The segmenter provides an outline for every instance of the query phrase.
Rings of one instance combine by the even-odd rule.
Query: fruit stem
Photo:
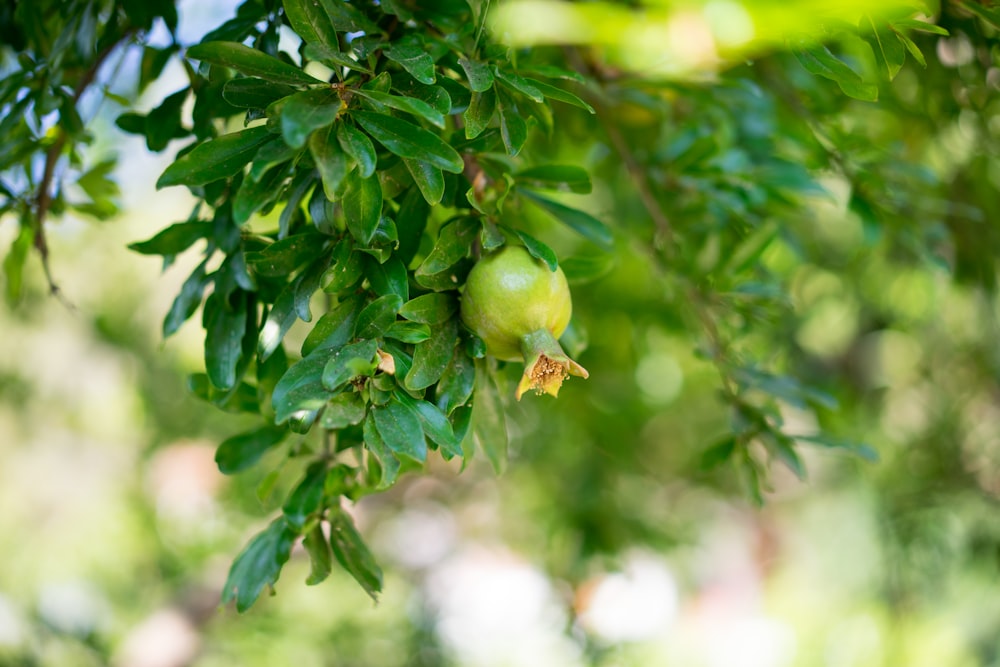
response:
[[[570,375],[586,378],[590,375],[587,370],[567,356],[552,333],[543,328],[527,334],[521,338],[521,349],[525,364],[525,369],[516,391],[516,397],[519,401],[521,396],[530,389],[539,394],[544,393],[556,396],[564,380]]]

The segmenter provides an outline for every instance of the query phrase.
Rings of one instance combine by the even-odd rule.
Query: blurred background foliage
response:
[[[139,96],[140,54],[126,49],[98,85],[106,95],[79,102],[90,139],[81,152],[81,174],[117,153],[119,187],[48,226],[53,273],[70,308],[49,296],[46,276],[29,255],[18,306],[0,310],[0,665],[612,665],[779,666],[1000,665],[1000,409],[996,274],[1000,57],[996,8],[967,0],[924,10],[947,35],[904,29],[920,53],[894,66],[863,31],[834,30],[822,42],[857,75],[816,76],[814,42],[759,46],[651,75],[616,57],[612,24],[591,39],[534,37],[533,56],[586,74],[580,91],[599,113],[556,104],[551,134],[535,127],[529,147],[536,160],[586,165],[596,191],[561,199],[585,208],[616,229],[612,262],[528,207],[506,213],[565,257],[590,257],[604,275],[573,287],[589,380],[569,382],[557,401],[530,398],[510,406],[511,461],[501,477],[479,456],[465,470],[439,461],[351,510],[387,574],[377,606],[340,570],[320,587],[305,587],[309,558],[297,548],[272,596],[241,617],[217,603],[232,555],[276,512],[297,471],[285,472],[270,495],[259,492],[267,467],[223,479],[213,460],[216,444],[253,423],[195,400],[184,377],[202,370],[200,330],[190,322],[164,344],[159,324],[194,257],[165,272],[124,247],[189,214],[186,195],[152,190],[166,162],[113,124],[132,98],[141,112],[156,108],[186,76],[176,60]],[[726,26],[773,3],[715,2],[683,4],[560,3],[559,11],[616,12],[629,21],[645,10]],[[234,14],[231,4],[181,2],[176,27],[177,42],[189,45]],[[500,3],[492,30],[566,25],[532,15],[543,3]],[[2,245],[25,251],[13,206],[0,223]],[[793,450],[759,440],[761,419],[797,444]],[[148,43],[172,49],[165,20],[151,22]],[[18,43],[5,29],[4,68],[12,72]],[[785,4],[813,13],[818,3]]]

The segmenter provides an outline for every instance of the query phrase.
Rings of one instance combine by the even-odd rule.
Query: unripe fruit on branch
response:
[[[488,354],[505,361],[525,361],[525,370],[516,392],[518,400],[529,389],[557,396],[561,384],[569,374],[587,378],[588,372],[564,353],[557,340],[569,324],[572,308],[570,291],[561,267],[552,272],[543,262],[536,259],[522,246],[506,245],[501,249],[483,257],[469,273],[461,300],[461,315],[463,322],[485,342]]]

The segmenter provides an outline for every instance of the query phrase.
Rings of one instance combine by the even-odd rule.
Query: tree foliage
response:
[[[811,3],[790,3],[790,24],[760,39],[726,43],[707,22],[709,58],[678,51],[665,71],[634,71],[658,51],[619,43],[639,10],[602,3],[554,3],[580,21],[618,21],[595,38],[514,29],[549,3],[509,3],[491,15],[488,2],[249,0],[198,43],[152,47],[143,40],[155,23],[176,31],[177,15],[172,1],[74,0],[4,4],[5,77],[0,85],[0,214],[16,218],[20,231],[4,262],[7,296],[16,302],[32,246],[49,274],[46,224],[65,211],[105,219],[116,213],[113,162],[88,163],[86,145],[93,139],[81,114],[85,94],[110,95],[100,75],[114,53],[140,53],[139,93],[173,60],[183,65],[189,81],[146,114],[126,110],[116,118],[121,131],[143,136],[150,151],[178,150],[156,187],[186,186],[198,202],[191,215],[130,248],[170,264],[184,252],[200,257],[162,323],[167,337],[198,312],[205,333],[203,374],[190,378],[193,392],[224,410],[259,414],[260,424],[219,444],[216,462],[227,475],[259,465],[292,466],[301,474],[274,520],[235,558],[223,596],[244,611],[277,579],[296,539],[302,538],[313,564],[310,585],[325,579],[335,558],[373,598],[383,585],[381,571],[344,506],[386,489],[435,458],[466,461],[480,450],[499,472],[506,464],[515,370],[486,356],[484,346],[458,319],[464,278],[479,255],[513,242],[567,275],[577,290],[577,316],[561,342],[574,357],[586,349],[588,324],[616,313],[616,304],[601,301],[600,281],[617,264],[649,318],[680,334],[717,373],[718,398],[728,414],[687,475],[735,487],[722,465],[735,472],[749,496],[762,503],[772,461],[804,478],[803,445],[877,456],[838,415],[838,396],[850,395],[853,350],[822,350],[800,335],[810,315],[795,266],[807,262],[832,275],[927,266],[988,291],[996,287],[994,203],[986,182],[963,175],[976,160],[969,135],[995,148],[991,70],[1000,12],[971,0],[870,14],[849,5],[825,19],[803,15]],[[813,210],[836,207],[862,230],[857,242],[819,228]],[[587,364],[595,374],[627,361],[628,329],[600,342],[618,355]],[[857,329],[879,331],[897,323],[890,306],[863,311]],[[785,420],[790,408],[809,416],[820,428],[803,430]],[[300,345],[286,338],[301,321],[309,327]],[[750,4],[750,20],[766,19],[767,3]],[[586,393],[589,385],[574,381],[571,392]]]

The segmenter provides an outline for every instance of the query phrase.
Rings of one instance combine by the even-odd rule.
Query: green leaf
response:
[[[608,227],[591,215],[580,210],[571,208],[530,191],[526,190],[520,190],[521,194],[557,219],[588,239],[602,247],[609,250],[613,249],[613,237]]]
[[[360,424],[365,417],[367,407],[359,392],[348,391],[337,395],[331,398],[323,412],[321,419],[322,428],[330,430],[339,430],[348,426]]]
[[[322,375],[322,383],[325,388],[331,391],[339,390],[343,385],[356,377],[371,374],[377,365],[375,360],[377,347],[376,340],[366,340],[346,345],[336,351],[325,365]]]
[[[237,611],[241,614],[252,606],[266,586],[273,586],[277,581],[284,563],[288,560],[296,536],[294,532],[289,530],[283,518],[279,517],[251,540],[235,560],[230,569],[222,593],[222,603],[226,604],[235,598]]]
[[[577,72],[551,65],[530,65],[520,68],[523,72],[549,78],[563,79],[573,81],[579,83],[583,83],[587,80]]]
[[[984,7],[975,0],[959,0],[958,5],[962,8],[977,16],[993,28],[1000,28],[1000,11]]]
[[[381,29],[374,23],[358,8],[340,0],[319,0],[328,14],[335,29],[340,32],[363,32],[369,35],[377,35],[382,33]]]
[[[516,156],[520,151],[527,140],[527,126],[524,119],[506,95],[501,95],[498,106],[500,117],[500,127],[502,139],[508,155]]]
[[[363,264],[362,255],[353,251],[353,242],[348,238],[344,238],[337,244],[332,254],[332,267],[325,273],[324,278],[327,282],[323,290],[330,294],[336,294],[344,291],[354,286],[363,276]]]
[[[709,471],[714,469],[726,462],[732,457],[736,447],[736,437],[729,435],[703,452],[700,460],[699,469],[703,471]]]
[[[147,140],[147,146],[151,151],[158,152],[164,149],[173,138],[188,134],[182,127],[181,116],[182,107],[188,96],[190,89],[186,88],[169,96],[157,107],[150,111],[145,120],[145,133]]]
[[[355,324],[363,302],[361,296],[353,295],[340,303],[334,310],[323,315],[318,321],[304,341],[302,348],[302,353],[307,356],[317,349],[337,348],[347,343],[353,335]]]
[[[507,457],[508,438],[502,401],[494,379],[488,369],[485,360],[476,360],[476,397],[473,405],[472,428],[476,441],[493,466],[497,474],[501,474],[506,465]]]
[[[322,380],[323,369],[334,352],[327,347],[315,351],[291,366],[281,378],[275,387],[272,397],[272,405],[275,412],[275,422],[280,424],[309,412],[321,409],[335,393],[323,387]]]
[[[323,190],[329,200],[333,201],[340,198],[340,189],[350,168],[348,156],[342,149],[335,136],[336,131],[334,125],[314,132],[309,139],[309,148],[322,180]]]
[[[179,254],[201,239],[212,236],[212,224],[201,221],[175,223],[164,229],[148,240],[129,244],[128,248],[141,254],[170,256]]]
[[[865,83],[859,74],[842,61],[838,59],[824,45],[816,47],[808,47],[795,51],[795,55],[806,70],[814,74],[836,82],[843,92],[853,98],[865,101],[876,101],[878,97],[877,85]]]
[[[491,252],[503,246],[506,242],[506,237],[500,231],[497,225],[486,217],[481,218],[483,228],[480,237],[480,242],[484,251]]]
[[[311,302],[313,297],[325,275],[331,260],[330,256],[322,255],[305,268],[294,283],[294,303],[295,311],[299,318],[306,322],[312,321]]]
[[[282,141],[272,141],[264,144],[255,154],[251,168],[248,174],[249,179],[254,182],[260,182],[262,178],[272,167],[286,163],[293,158],[299,155],[299,151],[290,147]]]
[[[432,325],[440,324],[448,320],[458,307],[457,300],[449,293],[430,293],[411,300],[405,303],[399,311],[399,315],[410,321]]]
[[[191,317],[201,302],[205,289],[211,281],[210,277],[206,275],[206,268],[208,260],[206,259],[197,267],[193,271],[183,284],[180,292],[174,300],[163,322],[163,337],[167,338],[176,332],[185,321]]]
[[[456,438],[452,426],[444,412],[432,403],[422,400],[417,400],[404,393],[397,393],[396,397],[416,414],[420,422],[422,429],[428,438],[439,445],[449,456],[461,456],[460,440]]]
[[[329,575],[332,569],[332,553],[328,542],[320,524],[318,522],[307,534],[303,540],[303,546],[309,555],[311,566],[311,571],[305,582],[308,585],[315,585],[324,581]]]
[[[380,218],[371,242],[367,247],[360,247],[359,251],[376,259],[379,263],[383,263],[387,261],[391,258],[393,252],[398,245],[398,237],[396,227],[393,219],[383,214]]]
[[[550,271],[555,272],[558,267],[558,261],[555,253],[550,247],[526,233],[519,230],[514,230],[514,232],[523,243],[530,255],[543,262],[547,265]]]
[[[911,55],[922,67],[926,68],[927,66],[926,60],[920,49],[909,36],[897,30],[893,26],[893,30],[898,40],[904,45],[906,49]]]
[[[343,106],[340,96],[331,89],[314,89],[297,93],[285,99],[280,118],[282,134],[286,144],[294,148],[300,148],[304,146],[310,134],[315,130],[333,124]]]
[[[423,431],[416,413],[404,404],[394,395],[385,406],[373,407],[372,412],[375,424],[380,435],[387,446],[398,457],[404,457],[419,463],[426,462],[427,449]]]
[[[430,209],[419,188],[411,188],[403,198],[396,216],[397,229],[399,244],[396,254],[405,265],[409,265],[418,249],[426,227]]]
[[[277,83],[296,85],[311,85],[324,82],[283,61],[237,42],[215,41],[217,42],[206,42],[187,48],[187,57],[204,62],[231,68],[243,74],[256,77]]]
[[[871,39],[873,43],[873,51],[879,64],[884,68],[891,82],[904,64],[906,51],[904,46],[887,24],[880,21],[876,22],[870,14],[865,17],[872,29]]]
[[[596,254],[577,255],[567,258],[560,263],[569,284],[582,284],[596,280],[608,274],[615,266],[615,256],[611,253],[594,253]]]
[[[805,466],[795,449],[793,440],[787,436],[780,433],[769,432],[765,434],[761,439],[769,453],[779,460],[801,480],[806,480],[806,471]]]
[[[575,193],[580,194],[589,194],[592,190],[591,180],[586,170],[578,166],[572,165],[543,165],[522,170],[514,174],[514,179],[516,183],[532,188]]]
[[[359,244],[366,246],[370,244],[378,226],[383,204],[383,195],[380,182],[376,174],[364,179],[356,170],[349,173],[345,180],[345,190],[342,203],[348,228]]]
[[[179,158],[168,167],[159,178],[156,184],[157,189],[175,185],[199,186],[231,176],[240,171],[254,156],[263,143],[275,140],[265,127],[259,126],[227,134],[201,144]]]
[[[880,460],[878,452],[867,444],[850,440],[832,437],[821,433],[810,435],[799,435],[791,436],[796,440],[803,441],[820,446],[833,449],[842,449],[874,463]]]
[[[493,89],[489,87],[486,91],[473,93],[470,103],[463,113],[463,119],[465,123],[465,135],[467,139],[472,139],[478,136],[489,126],[496,111],[497,103],[497,97]]]
[[[277,241],[256,252],[248,251],[244,256],[248,268],[254,273],[261,276],[278,277],[285,277],[292,273],[300,267],[327,251],[326,243],[329,238],[324,235],[313,233],[305,233],[291,236]]]
[[[380,263],[373,258],[366,258],[365,267],[365,274],[369,281],[372,290],[379,296],[384,296],[393,294],[397,295],[404,301],[409,297],[408,273],[406,267],[398,257],[392,256],[385,263]]]
[[[399,321],[394,323],[384,332],[384,337],[394,339],[406,343],[415,344],[420,343],[430,338],[431,334],[431,328],[427,325],[414,322],[403,322]]]
[[[902,20],[896,20],[892,21],[892,28],[903,28],[910,29],[946,36],[950,34],[948,30],[940,26],[917,20],[904,19]]]
[[[494,77],[492,69],[488,64],[470,60],[462,56],[458,61],[466,75],[471,90],[478,93],[484,92],[492,88],[494,81]]]
[[[436,81],[433,59],[419,39],[412,35],[408,35],[393,43],[384,49],[385,56],[390,60],[398,64],[418,81],[424,84],[432,84]]]
[[[296,88],[283,84],[279,84],[253,77],[241,77],[229,80],[224,85],[222,91],[223,99],[233,106],[242,108],[265,109],[274,102],[296,93]]]
[[[444,130],[445,124],[444,115],[425,102],[418,99],[388,94],[377,91],[360,88],[353,90],[356,94],[391,108],[406,112],[424,119],[438,127]]]
[[[282,0],[285,14],[294,30],[305,42],[327,48],[335,51],[339,49],[339,42],[330,13],[327,7],[330,3],[326,0],[321,2],[316,0]]]
[[[206,370],[209,378],[214,386],[224,390],[232,388],[237,382],[236,371],[242,355],[242,341],[246,331],[247,320],[246,299],[240,298],[236,307],[230,308],[223,303],[218,293],[214,293],[206,299],[203,316],[206,333],[204,350]]]
[[[337,128],[337,139],[343,151],[357,162],[359,174],[362,178],[369,178],[374,172],[378,161],[373,143],[365,134],[349,123],[338,123]]]
[[[436,392],[437,406],[448,415],[452,414],[457,408],[466,404],[472,395],[475,383],[476,372],[474,363],[465,352],[462,346],[457,346],[447,367],[439,380]]]
[[[233,200],[232,207],[233,221],[237,224],[241,225],[247,222],[253,214],[273,202],[282,194],[284,181],[286,180],[287,170],[282,167],[276,167],[270,170],[258,183],[250,178],[244,178]]]
[[[411,370],[405,377],[404,383],[407,388],[415,391],[429,387],[440,379],[452,358],[458,335],[457,321],[452,318],[443,323],[432,327],[430,339],[415,346]]]
[[[421,160],[441,169],[454,173],[462,173],[465,164],[457,151],[436,135],[416,125],[388,115],[353,110],[352,115],[365,130],[391,152],[401,157]]]
[[[307,469],[303,478],[289,496],[282,508],[287,524],[298,533],[303,529],[309,517],[321,509],[327,472],[326,461],[314,461]]]
[[[427,203],[433,206],[439,203],[444,195],[445,185],[444,177],[440,169],[426,162],[404,158],[403,161]]]
[[[259,333],[257,348],[257,353],[262,363],[266,361],[279,346],[287,333],[296,320],[293,285],[289,284],[284,287],[278,295],[268,314],[267,318]]]
[[[236,413],[250,413],[259,415],[261,411],[256,388],[245,382],[241,382],[233,389],[224,391],[212,386],[206,373],[189,375],[187,385],[191,394],[202,400],[212,404],[227,412]]]
[[[6,282],[5,289],[5,295],[8,303],[15,304],[19,302],[23,292],[23,269],[35,237],[31,225],[23,224],[20,229],[12,244],[9,252],[3,262],[3,271]]]
[[[470,218],[459,218],[441,228],[435,245],[416,271],[416,275],[432,275],[444,271],[469,254],[479,226],[475,220]]]
[[[493,71],[496,77],[503,85],[512,90],[520,93],[539,103],[544,102],[544,97],[542,93],[534,84],[512,72],[508,72],[494,66]]]
[[[443,115],[450,115],[453,107],[451,94],[441,85],[425,85],[410,78],[399,75],[393,79],[393,87],[396,91],[404,96],[421,100]],[[440,83],[447,80],[449,88],[457,87],[468,96],[468,91],[458,83],[450,79],[442,79]]]
[[[331,533],[330,538],[330,544],[335,556],[342,566],[362,587],[373,599],[377,600],[377,594],[381,591],[383,578],[382,571],[355,528],[353,519],[341,510],[331,513],[330,522]]]
[[[369,412],[363,424],[363,435],[365,446],[380,464],[382,474],[377,486],[377,490],[383,490],[391,486],[397,480],[400,463],[382,437],[378,431],[374,418],[374,409]]]
[[[586,110],[591,114],[595,114],[596,110],[589,104],[577,96],[562,89],[540,81],[530,78],[525,80],[533,87],[543,94],[546,98],[558,101]]]
[[[375,338],[381,336],[386,329],[394,322],[403,302],[397,294],[390,294],[375,299],[364,308],[358,316],[355,326],[355,337],[364,338]]]

